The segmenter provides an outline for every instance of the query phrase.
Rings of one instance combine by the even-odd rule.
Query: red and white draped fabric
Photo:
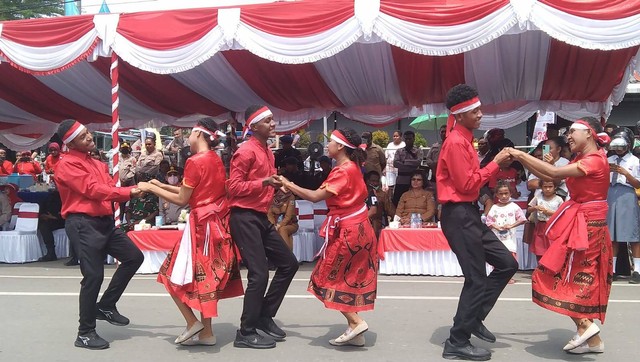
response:
[[[319,119],[336,110],[353,119],[375,125],[383,125],[402,117],[443,113],[445,92],[453,85],[465,82],[478,88],[483,106],[485,128],[514,126],[538,110],[555,112],[567,119],[587,115],[608,117],[612,107],[622,100],[630,74],[640,66],[637,61],[640,42],[640,0],[441,0],[425,2],[394,0],[303,0],[218,9],[212,8],[124,14],[104,14],[5,22],[0,23],[0,130],[17,134],[54,132],[57,123],[66,118],[77,118],[93,130],[111,128],[110,56],[114,51],[119,57],[120,104],[119,113],[122,127],[171,124],[185,126],[204,115],[223,120],[232,116],[242,123],[244,109],[251,104],[266,104],[273,111],[279,132],[300,128],[311,119]]]

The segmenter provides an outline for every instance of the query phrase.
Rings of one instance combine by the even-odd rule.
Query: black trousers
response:
[[[46,219],[40,218],[38,222],[38,230],[42,236],[45,245],[47,249],[47,254],[55,254],[55,246],[53,232],[55,230],[65,228],[65,219]]]
[[[245,291],[240,330],[245,335],[256,332],[256,326],[260,317],[274,317],[282,302],[290,284],[298,269],[297,259],[287,246],[273,225],[269,221],[266,214],[260,213],[253,210],[232,207],[229,222],[231,235],[239,250],[243,261],[248,270],[248,283]],[[269,281],[268,259],[277,269],[267,292],[267,285]]]
[[[94,217],[83,214],[70,214],[67,219],[65,228],[71,244],[80,263],[80,269],[83,276],[79,299],[79,334],[85,334],[94,330],[96,326],[96,307],[114,308],[129,282],[144,260],[142,253],[120,228],[115,228],[113,218],[109,216],[105,217]],[[104,261],[107,254],[111,255],[121,262],[100,301],[96,304],[97,299],[104,277]]]
[[[448,203],[443,205],[441,220],[442,230],[452,250],[456,255],[464,275],[465,279],[453,325],[450,331],[450,341],[455,345],[461,346],[468,343],[472,331],[478,326],[478,322],[484,320],[492,309],[505,286],[518,269],[517,262],[511,253],[495,235],[481,220],[479,210],[470,203]],[[494,270],[487,277],[485,262],[493,266]]]

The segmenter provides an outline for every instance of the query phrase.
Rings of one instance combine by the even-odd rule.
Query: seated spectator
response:
[[[151,193],[144,193],[142,196],[131,199],[126,211],[126,224],[122,224],[122,228],[126,231],[130,231],[133,230],[135,225],[140,223],[143,219],[148,224],[155,225],[155,218],[159,213],[159,200],[157,196]],[[152,176],[145,174],[140,174],[139,181],[149,181]]]
[[[370,212],[370,220],[377,237],[379,235],[381,230],[388,225],[389,218],[395,216],[395,208],[388,193],[381,188],[381,176],[375,171],[369,171],[365,176],[365,180],[369,193],[369,197],[367,203],[370,208],[370,211],[372,206],[376,206],[374,214]]]
[[[54,169],[56,165],[61,158],[60,149],[60,145],[54,142],[49,145],[48,150],[49,154],[45,160],[45,172],[48,174],[54,174]]]
[[[404,193],[399,200],[395,215],[399,216],[402,225],[409,225],[411,216],[414,213],[419,213],[423,222],[432,222],[436,212],[436,205],[433,193],[426,190],[426,178],[423,172],[418,170],[413,172],[410,178],[411,185],[409,190]]]
[[[10,175],[13,171],[13,165],[10,161],[6,159],[7,154],[5,149],[0,148],[0,176],[5,176]]]
[[[158,169],[158,173],[155,177],[157,180],[163,183],[168,183],[166,178],[168,173],[171,168],[171,165],[169,161],[165,159],[163,159],[160,163]]]
[[[62,202],[59,193],[56,191],[51,192],[42,206],[39,213],[38,230],[42,236],[42,238],[47,250],[46,254],[38,260],[44,262],[57,260],[57,256],[55,252],[55,248],[53,232],[54,230],[63,229],[65,226],[65,221],[60,214],[62,206]]]
[[[509,163],[505,165],[500,165],[499,171],[488,180],[488,186],[490,190],[495,190],[496,187],[499,181],[502,181],[509,189],[511,196],[516,199],[520,197],[520,193],[517,190],[517,184],[520,182],[518,170]]]
[[[319,166],[320,164],[321,171],[315,174],[315,183],[316,189],[319,188],[322,184],[327,178],[332,168],[332,161],[329,157],[322,155],[318,160]]]
[[[42,169],[40,163],[32,160],[31,156],[31,152],[27,151],[21,152],[21,157],[17,160],[15,166],[14,164],[13,172],[22,175],[32,175],[35,181],[39,175],[42,173]]]
[[[280,188],[275,194],[267,215],[270,222],[275,225],[276,229],[291,251],[293,248],[293,240],[292,235],[299,229],[295,208],[295,195],[290,191],[284,192]]]
[[[149,133],[147,137],[144,142],[144,152],[142,152],[138,158],[136,167],[136,173],[139,174],[145,173],[144,174],[152,175],[154,177],[158,174],[161,161],[164,159],[162,152],[158,151],[155,146],[156,141],[154,133]]]
[[[281,149],[276,151],[274,154],[275,162],[275,167],[278,168],[285,167],[285,160],[291,157],[296,159],[299,170],[303,170],[304,168],[302,156],[300,151],[292,147],[293,137],[286,135],[281,137],[280,136]]]
[[[189,205],[181,206],[171,203],[166,200],[159,198],[159,215],[163,216],[163,220],[165,225],[172,225],[178,223],[178,219],[182,210],[189,210]],[[175,167],[171,166],[164,179],[168,185],[179,187],[182,179],[181,175]]]
[[[283,162],[284,167],[280,169],[281,174],[296,185],[309,189],[313,188],[314,180],[308,175],[300,171],[298,159],[294,157],[287,157]]]
[[[0,228],[3,230],[8,230],[9,223],[12,215],[12,208],[13,206],[9,197],[5,192],[5,188],[4,186],[0,192]]]

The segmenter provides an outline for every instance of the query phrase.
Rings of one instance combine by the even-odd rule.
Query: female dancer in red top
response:
[[[325,307],[340,311],[348,320],[348,329],[339,337],[330,341],[331,345],[348,345],[363,346],[365,342],[363,333],[368,330],[368,325],[357,313],[373,309],[376,296],[378,261],[376,252],[377,242],[374,231],[369,221],[365,201],[368,195],[366,186],[359,166],[363,158],[360,149],[361,139],[353,129],[341,129],[333,132],[328,147],[329,156],[337,160],[337,166],[332,169],[325,182],[316,190],[304,189],[281,177],[284,186],[299,197],[314,202],[325,200],[329,209],[329,213],[320,233],[325,239],[325,243],[319,253],[320,257],[312,274],[308,290],[324,303]]]
[[[177,243],[167,257],[158,275],[158,281],[164,285],[172,297],[186,321],[188,328],[174,341],[183,345],[214,345],[216,341],[211,325],[211,318],[217,316],[217,303],[219,299],[235,297],[244,294],[236,258],[234,246],[227,230],[228,210],[225,187],[225,170],[221,160],[211,148],[217,144],[215,133],[217,128],[213,120],[201,120],[192,130],[189,140],[192,156],[186,161],[183,182],[180,187],[163,184],[154,179],[151,183],[140,183],[138,187],[145,192],[150,192],[180,206],[189,204],[191,209],[189,220],[181,241]],[[191,308],[200,310],[202,321],[198,321]]]
[[[600,330],[593,320],[598,319],[604,322],[612,280],[612,244],[606,223],[607,213],[607,195],[609,184],[609,169],[607,157],[602,148],[609,140],[596,118],[587,117],[577,121],[571,126],[568,137],[570,149],[578,155],[568,166],[556,167],[515,149],[509,149],[510,155],[541,179],[565,179],[572,199],[563,204],[549,221],[546,233],[552,244],[540,260],[540,265],[532,274],[533,302],[544,308],[571,317],[577,328],[577,333],[563,349],[571,353],[603,353],[604,344],[598,335]]]

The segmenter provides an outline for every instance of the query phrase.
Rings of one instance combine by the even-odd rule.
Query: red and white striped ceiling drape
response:
[[[104,14],[5,22],[0,24],[0,142],[10,141],[6,138],[38,132],[45,139],[62,119],[77,118],[94,130],[111,128],[110,53],[119,55],[120,120],[123,127],[140,127],[145,124],[189,126],[202,114],[225,120],[233,112],[241,122],[244,109],[250,104],[267,104],[272,108],[280,131],[296,128],[336,110],[353,119],[372,124],[384,124],[401,117],[444,113],[444,97],[448,88],[462,82],[475,86],[480,91],[484,115],[483,128],[510,127],[528,118],[536,110],[551,110],[569,118],[585,115],[608,116],[612,106],[621,101],[630,74],[638,68],[638,48],[640,44],[640,0],[446,0],[437,1],[365,0],[304,0],[219,9],[211,8],[124,14]]]

